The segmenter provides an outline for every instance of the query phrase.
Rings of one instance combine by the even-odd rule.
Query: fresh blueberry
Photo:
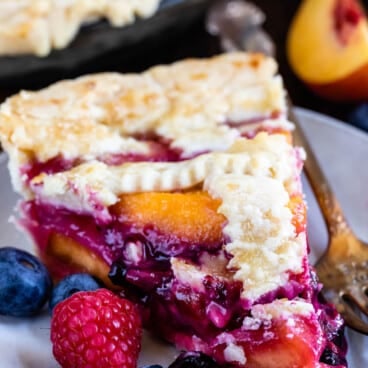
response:
[[[35,314],[40,311],[47,300],[49,296],[52,285],[51,278],[45,266],[36,257],[29,253],[22,250],[10,247],[4,247],[0,249],[0,314],[18,317],[27,317]]]
[[[202,353],[198,352],[186,352],[188,353],[183,353],[178,356],[174,362],[170,364],[169,368],[219,368],[219,366],[213,359],[206,355]]]
[[[160,365],[156,364],[152,365],[147,365],[140,368],[164,368]]]
[[[363,103],[353,110],[348,119],[350,123],[359,128],[364,130],[368,132],[368,103]]]
[[[83,291],[90,291],[95,290],[102,287],[102,286],[95,278],[90,275],[86,273],[81,273],[68,276],[61,280],[54,288],[51,295],[49,303],[49,309],[52,313],[53,308],[60,302],[66,299],[76,292]]]

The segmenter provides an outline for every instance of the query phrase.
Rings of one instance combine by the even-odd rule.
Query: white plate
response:
[[[331,118],[309,111],[297,108],[297,113],[331,183],[354,230],[363,240],[368,241],[368,166],[368,136]],[[0,317],[0,368],[54,368],[59,367],[52,358],[51,347],[49,340],[49,318],[45,316],[27,321]],[[0,159],[0,191],[1,195],[0,218],[0,246],[11,245],[21,247],[29,247],[22,234],[18,233],[8,221],[17,199],[11,188],[6,167],[6,158],[2,155]],[[311,256],[312,263],[321,255],[326,246],[327,240],[327,235],[321,214],[306,182],[305,189],[309,206],[309,238],[312,251]],[[150,339],[146,335],[140,365],[158,363],[165,366],[172,361],[175,354],[174,349]],[[348,331],[350,347],[349,352],[349,368],[360,368],[368,366],[368,337],[364,337],[352,331]]]

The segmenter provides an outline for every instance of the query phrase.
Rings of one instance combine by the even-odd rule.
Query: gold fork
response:
[[[319,205],[326,224],[329,236],[329,242],[327,250],[318,261],[315,267],[320,281],[323,285],[322,293],[328,301],[334,304],[348,326],[359,332],[368,335],[368,323],[361,318],[362,314],[368,316],[368,245],[358,239],[353,232],[346,220],[341,207],[332,190],[330,185],[321,168],[290,106],[289,110],[290,119],[295,125],[294,138],[296,144],[304,147],[307,157],[304,167],[305,172]]]

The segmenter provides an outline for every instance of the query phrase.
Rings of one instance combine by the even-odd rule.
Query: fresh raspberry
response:
[[[108,290],[104,289],[99,289],[94,291],[86,291],[78,292],[56,305],[52,315],[51,330],[51,340],[53,344],[53,354],[63,368],[111,368],[115,367],[124,368],[136,368],[138,356],[140,349],[142,330],[140,317],[136,308],[130,301],[120,298]]]

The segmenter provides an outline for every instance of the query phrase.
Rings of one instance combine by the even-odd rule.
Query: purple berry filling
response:
[[[41,255],[46,253],[52,233],[62,234],[75,241],[101,258],[110,268],[109,276],[112,282],[123,287],[123,293],[141,303],[144,313],[146,326],[170,341],[174,341],[184,348],[193,346],[193,334],[205,345],[201,348],[209,353],[218,335],[225,331],[239,339],[244,343],[253,344],[254,335],[240,328],[254,302],[240,298],[242,284],[225,278],[208,275],[204,277],[200,290],[175,278],[170,261],[174,257],[200,268],[203,254],[210,254],[230,258],[220,249],[229,240],[224,237],[218,244],[189,244],[173,235],[162,234],[153,226],[138,229],[134,224],[122,223],[113,215],[108,223],[101,225],[91,216],[78,214],[35,201],[22,203],[23,216],[20,222],[33,237],[40,250]],[[335,309],[324,302],[319,295],[320,288],[313,272],[305,259],[304,270],[301,275],[291,275],[287,284],[261,297],[256,303],[268,303],[277,298],[295,299],[298,295],[312,301],[319,318],[319,322],[325,334],[325,348],[320,361],[333,366],[345,364],[346,344],[342,334],[343,324]],[[182,161],[182,153],[171,149],[168,143],[158,137],[142,136],[137,139],[149,142],[151,149],[148,156],[131,154],[109,154],[97,159],[110,165],[119,165],[125,162],[152,161]],[[62,157],[58,157],[45,162],[34,162],[22,170],[27,182],[42,172],[50,174],[70,169],[83,161],[79,160],[67,160]],[[51,270],[59,277],[76,271],[64,264],[60,269]],[[251,123],[257,123],[259,119],[238,124],[227,123],[231,127],[243,126]],[[257,132],[256,131],[243,134],[251,139]],[[161,321],[171,321],[166,324]]]
[[[74,240],[101,257],[111,267],[110,276],[112,282],[123,287],[126,294],[142,304],[146,326],[157,332],[170,341],[175,341],[182,346],[192,346],[184,340],[194,335],[205,341],[212,341],[224,330],[238,334],[242,331],[241,326],[253,303],[240,298],[242,284],[225,278],[207,275],[203,280],[200,290],[175,278],[169,258],[174,257],[198,266],[204,253],[225,257],[230,257],[221,250],[226,238],[218,244],[198,244],[194,246],[183,242],[174,236],[169,237],[158,232],[154,227],[139,229],[133,224],[121,223],[117,217],[112,216],[113,220],[108,224],[99,226],[92,217],[79,215],[64,209],[60,209],[34,201],[22,203],[23,216],[20,223],[32,234],[42,253],[46,251],[51,233],[59,233]],[[337,341],[343,325],[341,318],[333,308],[325,303],[319,296],[319,287],[314,274],[308,267],[305,259],[305,271],[299,275],[290,275],[289,283],[268,294],[262,296],[256,303],[268,303],[277,298],[286,298],[291,299],[300,296],[312,301],[319,316],[319,322],[325,333],[326,349],[321,359],[325,362],[336,361],[343,362],[346,354],[346,344]],[[243,333],[241,340],[251,342],[251,336],[247,337]],[[170,320],[169,324],[162,324],[162,320]]]

